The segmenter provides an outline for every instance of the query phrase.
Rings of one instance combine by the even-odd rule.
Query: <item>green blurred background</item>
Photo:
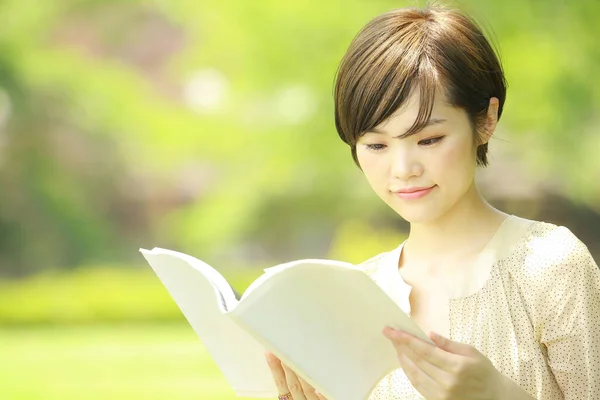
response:
[[[236,398],[156,277],[138,253],[138,248],[165,247],[191,253],[219,269],[240,293],[266,267],[296,258],[333,258],[356,262],[395,246],[405,237],[407,225],[373,195],[334,129],[332,91],[336,67],[354,34],[371,18],[384,11],[409,4],[401,1],[226,1],[4,0],[0,6],[0,358],[0,399],[232,399]],[[565,1],[464,1],[459,6],[474,15],[492,35],[501,53],[509,83],[506,109],[490,151],[491,166],[478,175],[480,187],[491,202],[507,212],[569,226],[600,260],[600,32],[600,3],[593,0]]]

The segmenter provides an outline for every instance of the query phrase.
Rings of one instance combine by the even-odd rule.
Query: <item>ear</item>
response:
[[[482,131],[480,134],[480,145],[488,143],[492,136],[496,128],[498,120],[498,116],[499,100],[495,97],[491,97],[489,103],[486,118],[482,127]]]

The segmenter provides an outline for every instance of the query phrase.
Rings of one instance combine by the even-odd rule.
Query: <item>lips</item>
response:
[[[431,187],[412,187],[414,188],[402,189],[395,192],[399,193],[412,193],[427,190],[433,188]]]
[[[415,187],[404,189],[399,190],[394,192],[397,196],[405,200],[412,200],[421,198],[425,196],[431,192],[436,186],[436,185],[429,187]]]

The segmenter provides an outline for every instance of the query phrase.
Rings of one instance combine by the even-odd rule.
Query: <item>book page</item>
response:
[[[246,297],[257,287],[261,285],[273,275],[280,273],[284,270],[301,264],[311,263],[315,264],[319,264],[343,267],[348,268],[355,268],[352,264],[340,261],[329,260],[307,259],[302,260],[297,260],[284,263],[271,267],[264,269],[264,273],[251,283],[241,296],[240,301]],[[232,307],[230,310],[234,309]]]
[[[263,397],[276,397],[277,391],[264,356],[265,349],[255,339],[242,329],[224,313],[227,308],[235,307],[237,301],[231,287],[217,271],[205,263],[182,253],[156,248],[151,251],[140,250],[184,315],[203,344],[238,396]]]
[[[402,329],[430,342],[429,338],[418,327],[364,272],[346,264],[329,261],[308,260],[271,273],[269,277],[244,297],[235,309],[228,312],[266,347],[322,393],[330,400],[365,400],[378,382],[387,374],[400,366],[395,350],[389,340],[383,336],[382,331],[386,325]]]

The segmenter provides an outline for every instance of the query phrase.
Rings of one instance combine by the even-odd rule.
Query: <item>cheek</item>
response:
[[[447,150],[441,154],[439,159],[441,163],[445,166],[448,171],[454,170],[457,166],[457,164],[460,164],[461,158],[465,157],[464,151],[458,146],[451,146],[445,149]]]
[[[476,149],[470,141],[464,139],[455,142],[444,148],[444,151],[440,152],[437,159],[439,165],[445,172],[452,173],[463,173],[466,171],[474,170],[476,163]]]
[[[384,163],[382,161],[381,157],[374,157],[368,154],[361,154],[361,152],[357,152],[357,158],[362,171],[369,184],[375,189],[377,190],[379,186],[386,181],[386,171]]]

